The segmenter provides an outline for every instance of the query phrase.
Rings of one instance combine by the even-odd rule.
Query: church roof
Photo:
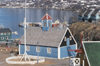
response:
[[[0,33],[3,32],[10,32],[12,31],[8,28],[0,28]]]
[[[47,15],[49,14],[47,13],[43,16],[42,20],[51,20],[52,19],[51,16]]]
[[[39,46],[46,46],[57,47],[61,45],[62,40],[64,37],[67,31],[68,30],[70,29],[65,27],[61,29],[59,28],[52,28],[48,30],[50,31],[41,31],[43,30],[39,27],[29,27],[31,28],[27,28],[26,32],[27,30],[26,37],[26,44],[35,45],[37,45],[37,41]],[[21,44],[24,44],[24,36],[22,36],[21,39]]]

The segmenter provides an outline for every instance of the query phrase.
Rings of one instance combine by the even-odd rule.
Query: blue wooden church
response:
[[[53,58],[60,59],[70,57],[74,57],[76,56],[76,52],[72,51],[68,51],[70,50],[74,50],[77,49],[77,44],[69,28],[68,27],[64,27],[62,26],[61,28],[61,25],[55,26],[57,27],[52,27],[52,19],[47,13],[42,19],[42,27],[29,27],[25,30],[27,31],[26,38],[26,45],[27,43],[26,48],[27,51],[26,51],[28,55],[37,56],[48,58]],[[21,39],[21,44],[19,46],[19,53],[20,55],[24,54],[25,49],[24,42],[24,36],[22,36]]]

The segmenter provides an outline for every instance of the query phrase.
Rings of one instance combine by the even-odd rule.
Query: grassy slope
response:
[[[75,37],[75,38],[79,44],[80,42],[80,34],[83,30],[84,31],[83,36],[84,34],[84,39],[87,40],[93,41],[92,40],[96,41],[100,41],[100,23],[96,24],[94,24],[86,22],[76,22],[78,23],[73,23],[70,27],[70,28],[72,32]]]

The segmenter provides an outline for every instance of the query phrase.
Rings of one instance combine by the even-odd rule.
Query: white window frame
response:
[[[72,40],[72,36],[69,36],[69,39]]]
[[[1,37],[1,40],[4,40],[4,37]]]
[[[26,51],[30,51],[30,46],[26,46]]]
[[[8,36],[6,36],[7,41],[8,40]]]
[[[36,48],[36,52],[40,52],[40,47],[37,46]]]
[[[5,35],[2,33],[0,33],[0,35]]]
[[[6,35],[6,33],[3,34]]]
[[[43,27],[47,26],[47,24],[45,21],[43,26],[45,26]]]
[[[66,39],[68,38],[64,37],[64,41],[68,40]]]
[[[8,32],[8,36],[9,35],[12,33]]]
[[[47,48],[47,53],[51,54],[51,48]]]

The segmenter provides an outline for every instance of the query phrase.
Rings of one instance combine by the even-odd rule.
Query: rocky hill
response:
[[[73,23],[70,27],[71,30],[77,41],[80,43],[80,34],[83,33],[83,40],[88,41],[100,41],[100,22],[96,24],[85,22],[76,22],[78,23]]]

